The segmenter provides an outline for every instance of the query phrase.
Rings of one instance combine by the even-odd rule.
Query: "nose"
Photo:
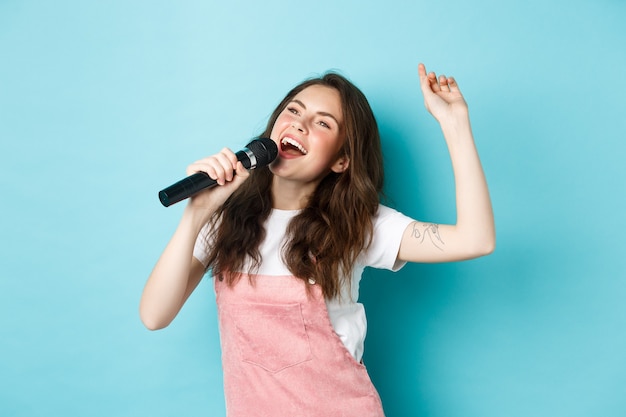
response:
[[[297,122],[293,122],[292,125],[292,127],[300,132],[304,133],[305,132],[304,128],[302,124]]]

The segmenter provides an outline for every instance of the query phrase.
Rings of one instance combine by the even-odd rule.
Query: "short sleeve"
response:
[[[375,268],[396,271],[402,268],[407,262],[397,262],[397,257],[400,245],[404,232],[409,224],[415,220],[393,209],[379,204],[379,209],[373,220],[373,235],[371,245],[362,255],[361,261],[363,265]]]
[[[206,224],[201,230],[196,239],[193,251],[193,256],[201,262],[206,269],[208,262],[208,254],[209,250],[208,246],[208,242],[209,224]]]

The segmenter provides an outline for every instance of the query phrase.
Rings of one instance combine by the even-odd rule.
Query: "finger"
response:
[[[187,170],[187,175],[191,175],[195,173],[202,172],[206,173],[211,179],[215,180],[218,184],[223,185],[226,181],[226,171],[222,165],[215,156],[213,156],[196,162],[190,165]]]
[[[250,174],[250,172],[244,167],[242,163],[238,161],[236,167],[235,174],[235,179],[240,179],[244,180],[248,178]]]
[[[451,92],[460,92],[460,90],[458,85],[456,81],[453,77],[449,77],[448,82],[449,87]]]
[[[433,92],[437,93],[441,91],[441,89],[437,81],[437,78],[435,73],[434,72],[430,72],[427,77],[430,84],[430,86]]]
[[[425,65],[421,64],[418,67],[418,71],[420,78],[420,87],[424,96],[425,97],[433,93],[430,79],[426,73]]]
[[[223,180],[227,182],[232,181],[237,162],[236,156],[231,152],[229,154],[229,150],[226,149],[221,152],[215,155],[214,156],[214,160],[218,165],[213,166],[218,174],[218,183],[223,186],[224,182],[220,182],[219,180]]]
[[[418,66],[418,74],[420,78],[421,79],[422,79],[427,76],[425,65],[423,63],[419,63]]]
[[[221,157],[220,160],[224,161],[224,162],[228,161],[232,167],[232,171],[236,169],[237,162],[238,162],[236,154],[231,150],[228,148],[223,148],[218,155]]]
[[[210,163],[216,160],[225,165],[229,166],[234,170],[237,163],[237,155],[228,148],[223,148],[220,152],[210,156],[194,162],[194,164],[198,164],[201,165],[206,163]]]
[[[229,150],[223,151],[219,153],[195,162],[187,168],[187,174],[190,175],[197,172],[205,172],[211,178],[215,180],[219,185],[223,185],[227,182],[233,180],[234,172],[237,162],[236,155]]]
[[[420,86],[424,94],[428,93],[432,93],[431,81],[427,74],[426,75],[426,70],[422,63],[418,66],[418,71],[420,79]]]
[[[439,85],[441,89],[441,91],[446,92],[450,92],[450,89],[448,83],[448,78],[444,75],[443,74],[439,76]]]

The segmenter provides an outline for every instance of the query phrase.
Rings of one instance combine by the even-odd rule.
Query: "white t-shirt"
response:
[[[362,358],[367,327],[365,312],[363,305],[358,303],[359,293],[359,283],[365,266],[396,271],[403,267],[405,263],[397,262],[397,255],[404,230],[414,220],[399,212],[380,204],[378,212],[373,219],[374,228],[372,242],[369,248],[361,253],[354,265],[350,288],[344,287],[339,297],[326,301],[329,317],[335,331],[348,350],[358,362]],[[281,250],[289,221],[298,214],[300,210],[283,210],[273,209],[265,223],[266,237],[259,248],[262,259],[262,263],[256,273],[263,275],[273,275],[277,276],[292,275],[283,261],[281,255]],[[194,249],[194,256],[206,266],[207,258],[206,235],[208,231],[205,227],[198,237]]]

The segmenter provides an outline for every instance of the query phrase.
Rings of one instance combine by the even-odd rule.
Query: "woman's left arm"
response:
[[[457,221],[455,225],[442,225],[433,223],[417,222],[411,223],[404,232],[398,255],[399,260],[413,262],[443,262],[465,260],[489,254],[495,249],[495,227],[492,206],[485,177],[474,141],[470,125],[468,107],[454,78],[442,75],[438,77],[432,72],[427,74],[424,64],[419,64],[418,71],[426,108],[440,124],[450,153],[455,179]]]

